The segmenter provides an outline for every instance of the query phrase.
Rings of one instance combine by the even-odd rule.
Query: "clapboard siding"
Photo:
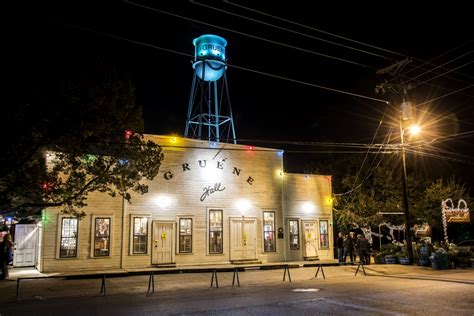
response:
[[[329,226],[329,249],[319,249],[318,243],[318,255],[320,259],[333,259],[332,222],[332,200],[331,177],[320,175],[307,175],[284,173],[283,203],[285,223],[285,233],[289,236],[289,219],[295,219],[299,221],[300,243],[300,250],[290,250],[288,245],[287,260],[302,260],[304,255],[303,232],[302,221],[309,220],[317,220],[319,225],[319,219],[328,220]]]
[[[94,270],[121,268],[143,268],[152,266],[153,251],[153,222],[174,223],[173,241],[174,247],[173,262],[179,265],[230,263],[230,218],[256,218],[256,249],[257,259],[263,262],[275,262],[289,259],[296,260],[302,259],[302,253],[289,252],[287,218],[310,219],[331,218],[331,206],[325,202],[331,195],[330,177],[322,176],[311,176],[306,178],[302,175],[282,174],[283,159],[280,150],[255,147],[250,150],[246,146],[230,144],[214,144],[204,141],[149,135],[145,137],[162,146],[164,157],[159,173],[153,181],[148,181],[149,191],[143,195],[132,193],[131,203],[125,202],[123,206],[124,217],[122,222],[122,197],[113,198],[103,193],[93,193],[89,195],[88,204],[84,209],[87,215],[80,221],[79,232],[78,257],[73,259],[58,259],[58,235],[60,227],[58,210],[52,209],[46,210],[48,221],[44,223],[43,268],[44,272],[61,271]],[[92,217],[97,215],[112,216],[112,250],[110,258],[91,258]],[[210,209],[223,210],[223,254],[208,254],[208,213]],[[144,254],[131,254],[131,233],[133,229],[131,219],[135,216],[148,216],[148,252]],[[276,238],[276,252],[264,252],[263,243],[263,211],[275,211],[275,233],[280,227],[284,229],[284,238]],[[179,218],[192,218],[192,253],[179,254]],[[311,201],[316,206],[312,212],[304,211],[301,206],[302,201]],[[217,188],[218,191],[203,196],[207,188]]]
[[[77,258],[59,258],[58,253],[59,249],[61,223],[59,218],[63,216],[58,209],[46,209],[43,222],[43,249],[42,253],[43,267],[43,272],[55,272],[59,271],[64,272],[82,270],[94,270],[118,268],[120,266],[121,224],[121,211],[122,203],[121,198],[117,197],[114,198],[104,193],[95,192],[90,194],[87,202],[88,206],[84,207],[86,216],[78,222],[78,245]],[[93,256],[91,243],[93,234],[92,219],[92,215],[97,216],[111,217],[112,221],[111,226],[111,256],[98,258]]]

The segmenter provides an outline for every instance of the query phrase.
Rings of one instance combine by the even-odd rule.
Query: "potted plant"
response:
[[[385,263],[390,264],[398,264],[399,262],[398,258],[397,253],[401,251],[401,247],[399,245],[395,243],[391,243],[391,244],[386,245],[385,250]]]
[[[430,257],[431,265],[433,269],[448,269],[449,267],[449,258],[448,254],[444,248],[439,248],[439,249],[432,253]]]
[[[430,266],[431,264],[429,257],[430,257],[430,249],[429,245],[423,242],[422,242],[420,246],[418,248],[418,265],[423,266]]]
[[[383,252],[375,252],[373,255],[374,259],[374,263],[377,264],[384,264],[385,262],[385,253]]]
[[[411,264],[410,259],[406,250],[399,252],[395,255],[397,256],[400,263],[400,264],[404,265],[408,265]]]

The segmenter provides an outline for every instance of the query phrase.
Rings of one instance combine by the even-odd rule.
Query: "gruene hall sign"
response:
[[[454,207],[454,202],[450,199],[448,199],[443,202],[443,212],[447,223],[470,223],[470,215],[468,207],[467,209],[467,203],[462,198],[458,202],[457,208]]]
[[[208,164],[206,160],[198,160],[197,164],[185,163],[181,163],[181,171],[185,173],[192,170],[194,168],[214,168],[218,170],[225,170],[225,163],[228,158],[224,158],[219,161],[215,161],[215,164],[212,162]],[[202,189],[203,193],[200,197],[200,201],[203,202],[206,198],[215,193],[222,192],[227,188],[220,182],[216,182],[211,184],[205,184]],[[226,168],[235,176],[239,178],[242,170],[234,166],[229,167],[231,168]],[[168,181],[174,178],[174,174],[172,171],[166,171],[163,175],[164,179]],[[255,179],[249,175],[242,176],[248,185],[253,185]]]

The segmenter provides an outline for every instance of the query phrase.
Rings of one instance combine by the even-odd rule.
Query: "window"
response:
[[[210,210],[209,213],[209,254],[218,254],[223,253],[223,214],[222,210]]]
[[[320,241],[320,248],[329,248],[329,242],[328,225],[328,221],[326,220],[320,220],[319,223]]]
[[[133,220],[133,254],[147,254],[148,229],[148,217],[134,217]]]
[[[292,250],[296,250],[300,249],[299,240],[299,229],[298,220],[289,220],[289,227],[290,245],[290,249]]]
[[[276,251],[275,234],[275,212],[263,212],[264,214],[263,222],[264,228],[263,227],[264,235],[264,252],[272,252]]]
[[[95,219],[94,242],[94,256],[97,257],[106,256],[110,256],[110,228],[111,218],[97,217]]]
[[[77,244],[78,222],[78,218],[62,218],[61,229],[60,253],[59,256],[60,258],[64,258],[77,257]]]
[[[192,219],[190,218],[180,218],[179,221],[179,253],[191,253],[192,251]]]

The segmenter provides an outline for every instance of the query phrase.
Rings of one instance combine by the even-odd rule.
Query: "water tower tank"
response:
[[[193,65],[196,75],[201,79],[205,81],[216,81],[222,77],[226,69],[225,54],[225,46],[227,45],[227,41],[223,38],[215,35],[207,34],[194,39],[193,43],[195,47],[195,59]]]

